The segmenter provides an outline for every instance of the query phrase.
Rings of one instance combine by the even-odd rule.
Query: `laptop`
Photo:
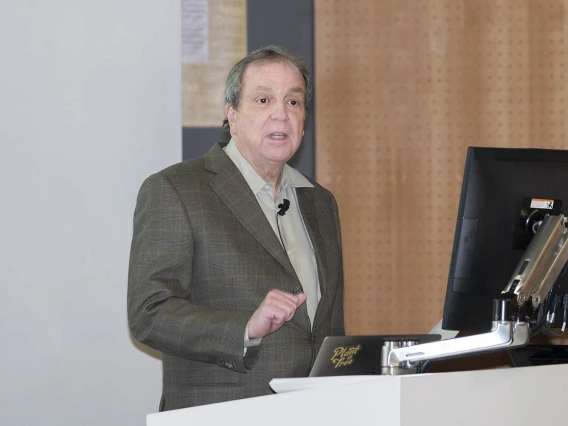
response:
[[[441,340],[441,335],[435,334],[416,334],[412,335],[371,335],[349,336],[329,336],[324,339],[309,376],[312,377],[356,375],[381,375],[381,358],[382,348],[385,341],[403,341],[414,340],[419,344],[428,343]]]
[[[512,361],[513,367],[520,367],[546,365],[564,364],[568,364],[568,345],[561,345],[544,344],[540,345],[529,345],[522,347],[515,348],[509,351],[509,355]]]

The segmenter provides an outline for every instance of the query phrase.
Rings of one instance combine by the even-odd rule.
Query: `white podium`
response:
[[[365,425],[408,426],[412,425],[461,426],[488,426],[492,425],[533,426],[537,424],[568,424],[568,411],[565,404],[568,400],[568,364],[559,365],[402,376],[357,376],[287,379],[276,379],[270,383],[279,394],[147,415],[147,426],[229,425],[234,426],[256,424],[265,424],[273,426],[308,425]]]

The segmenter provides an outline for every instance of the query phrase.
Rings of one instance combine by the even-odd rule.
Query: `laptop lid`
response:
[[[400,341],[415,340],[419,344],[432,342],[441,340],[441,336],[436,334],[415,334],[411,335],[382,335],[350,336],[329,336],[324,339],[309,376],[313,377],[351,375],[370,375],[381,374],[381,358],[382,348],[385,341]]]

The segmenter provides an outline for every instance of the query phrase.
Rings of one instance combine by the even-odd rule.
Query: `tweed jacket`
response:
[[[163,389],[160,411],[270,394],[269,382],[272,378],[299,377],[308,375],[323,338],[328,335],[343,335],[343,276],[340,228],[337,205],[331,193],[313,181],[314,188],[296,188],[300,210],[315,251],[322,297],[311,329],[305,304],[298,308],[293,319],[277,331],[263,338],[260,345],[248,348],[244,357],[244,335],[248,320],[270,290],[275,289],[291,292],[301,284],[284,250],[242,174],[222,149],[223,144],[217,144],[203,157],[179,163],[149,177],[142,185],[137,200],[130,260],[128,294],[128,318],[131,331],[136,339],[163,353]]]

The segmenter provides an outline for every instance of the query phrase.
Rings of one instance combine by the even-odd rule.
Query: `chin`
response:
[[[283,163],[287,162],[294,154],[294,152],[287,151],[284,153],[273,153],[270,157],[271,160],[276,162]]]
[[[268,155],[266,157],[274,161],[280,161],[278,162],[284,161],[284,162],[293,156],[292,155],[296,152],[289,146],[286,146],[278,148],[272,149],[265,153]]]

